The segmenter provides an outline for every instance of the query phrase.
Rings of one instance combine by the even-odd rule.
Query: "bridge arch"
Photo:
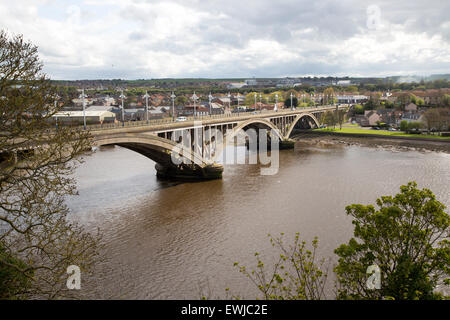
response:
[[[227,145],[232,141],[234,142],[234,139],[236,135],[246,128],[252,128],[257,130],[260,129],[270,129],[281,142],[283,137],[278,128],[271,122],[267,119],[259,118],[253,118],[255,119],[250,119],[238,124],[238,125],[224,135],[222,145],[218,147],[214,154],[214,159],[216,160],[221,157],[224,150]]]
[[[320,123],[316,117],[313,114],[309,113],[302,113],[304,114],[299,114],[289,127],[289,128],[286,134],[285,138],[289,138],[296,125],[300,122],[298,121],[308,121],[308,123],[311,127],[311,123],[318,128],[320,127]]]
[[[178,146],[177,142],[149,134],[143,134],[121,133],[122,134],[117,134],[93,137],[93,146],[112,145],[116,145],[139,153],[161,165],[166,166],[174,165],[171,156],[173,150],[177,150]],[[189,160],[193,163],[201,168],[209,165],[200,155],[192,151],[189,155]],[[186,161],[188,157],[184,157]]]
[[[283,136],[279,130],[273,123],[266,119],[262,118],[256,118],[254,119],[250,119],[243,122],[238,125],[239,126],[234,127],[232,131],[226,135],[225,139],[230,139],[234,137],[240,130],[242,130],[247,127],[252,128],[261,129],[259,128],[271,129],[280,140],[283,140]]]

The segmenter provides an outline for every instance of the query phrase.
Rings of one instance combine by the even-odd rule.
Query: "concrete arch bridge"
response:
[[[112,128],[90,128],[94,146],[117,145],[139,153],[151,159],[156,162],[157,175],[160,177],[169,178],[194,180],[222,178],[223,166],[217,163],[218,157],[222,154],[225,146],[234,143],[239,134],[247,132],[256,132],[256,142],[258,146],[262,137],[266,145],[275,139],[279,148],[293,148],[293,142],[289,137],[298,129],[302,130],[318,128],[320,123],[321,114],[327,111],[335,111],[341,109],[348,109],[348,106],[322,106],[324,107],[306,108],[286,111],[243,113],[236,115],[221,115],[221,117],[206,117],[180,122],[172,122],[156,125],[128,126]]]

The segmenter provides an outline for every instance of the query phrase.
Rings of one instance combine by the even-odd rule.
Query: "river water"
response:
[[[227,286],[235,294],[251,299],[256,297],[255,287],[232,265],[236,261],[248,267],[255,267],[254,252],[260,252],[267,267],[275,262],[277,255],[268,240],[268,233],[275,235],[284,232],[288,238],[299,232],[302,239],[309,241],[316,235],[319,239],[319,252],[322,257],[330,257],[333,264],[336,260],[333,250],[340,244],[348,241],[353,231],[351,220],[345,213],[345,206],[354,203],[373,204],[378,196],[398,193],[400,186],[414,179],[422,187],[430,188],[441,202],[450,208],[450,154],[433,152],[404,151],[354,146],[313,147],[297,144],[295,149],[280,151],[280,167],[277,175],[261,176],[259,165],[226,165],[222,180],[191,183],[170,183],[157,180],[153,161],[131,151],[119,147],[103,148],[85,157],[85,162],[75,172],[80,195],[69,199],[68,204],[72,212],[71,217],[91,230],[99,227],[104,235],[106,261],[99,264],[92,276],[82,280],[82,295],[91,298],[145,299],[199,299],[203,294],[211,298],[224,298]],[[332,298],[333,277],[329,278],[327,294]]]

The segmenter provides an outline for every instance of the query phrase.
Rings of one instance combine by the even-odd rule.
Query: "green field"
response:
[[[402,137],[417,138],[429,138],[443,140],[450,140],[450,137],[443,137],[434,135],[420,134],[421,135],[415,134],[408,134],[403,132],[395,131],[375,130],[369,129],[365,129],[347,128],[343,127],[342,129],[336,128],[337,129],[332,128],[328,128],[316,129],[313,131],[326,132],[332,132],[350,134],[371,134],[375,135],[394,136]]]

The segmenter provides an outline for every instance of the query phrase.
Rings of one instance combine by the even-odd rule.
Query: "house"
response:
[[[375,110],[366,110],[364,114],[365,115],[356,115],[355,117],[355,121],[362,126],[374,126],[378,124],[380,122],[382,122],[382,118],[380,114]]]
[[[274,105],[257,102],[255,106],[255,104],[250,105],[249,108],[255,110],[255,111],[266,110],[273,110]]]
[[[231,101],[230,98],[226,97],[217,97],[212,100],[213,104],[214,103],[220,104],[222,106],[226,106],[230,105]]]
[[[421,114],[410,112],[404,112],[399,120],[399,124],[401,121],[414,122],[422,122],[423,118]]]
[[[355,117],[355,121],[362,127],[364,127],[369,126],[369,122],[368,118],[364,115],[356,115]]]
[[[195,110],[195,114],[198,116],[208,115],[209,113],[209,108],[202,105],[186,105],[179,113],[179,115],[184,116],[190,116],[194,115],[194,108]]]
[[[145,114],[145,113],[144,109],[131,108],[129,109],[123,109],[124,116],[124,120],[127,121],[132,121],[143,120],[143,117],[141,120],[141,116]],[[121,115],[120,116],[120,120],[122,120]]]
[[[380,122],[382,122],[382,118],[380,114],[375,110],[366,110],[364,114],[364,116],[368,119],[369,125],[370,126],[374,126],[378,124]]]
[[[224,112],[224,108],[220,104],[212,102],[211,105],[211,114],[223,114]]]
[[[417,105],[413,103],[409,103],[406,107],[405,105],[405,112],[415,113],[419,110],[418,109]]]

